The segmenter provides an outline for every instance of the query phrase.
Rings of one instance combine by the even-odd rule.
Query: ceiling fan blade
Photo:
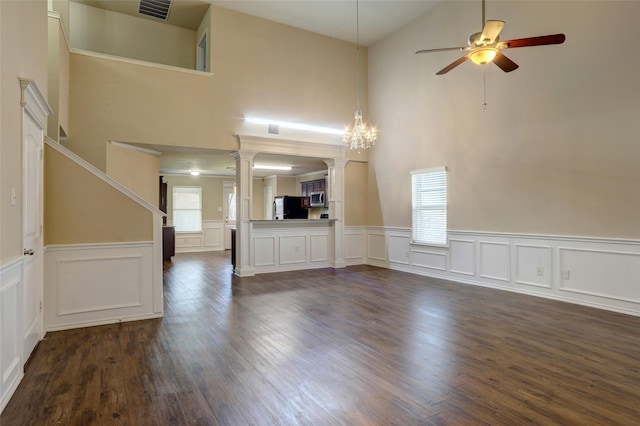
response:
[[[488,20],[485,24],[482,33],[481,37],[481,41],[489,43],[493,43],[497,38],[505,25],[505,21],[495,20]]]
[[[455,61],[436,73],[436,75],[442,75],[450,71],[468,59],[468,55],[465,55]]]
[[[562,44],[565,40],[565,34],[552,34],[554,35],[549,35],[534,37],[511,40],[503,41],[498,44],[498,48],[504,49],[509,48],[515,48],[541,45]]]
[[[427,53],[437,52],[444,51],[462,51],[466,49],[463,47],[452,47],[450,48],[445,48],[427,49],[419,50],[415,52],[416,54]]]
[[[505,72],[510,72],[520,67],[517,64],[500,52],[498,51],[493,61],[495,64]]]

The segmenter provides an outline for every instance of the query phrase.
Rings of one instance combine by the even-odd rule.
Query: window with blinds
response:
[[[202,192],[201,187],[191,187],[173,186],[173,223],[176,232],[200,232],[202,229]]]
[[[446,172],[445,166],[436,168],[412,171],[412,242],[419,244],[442,245],[447,245],[447,205]]]

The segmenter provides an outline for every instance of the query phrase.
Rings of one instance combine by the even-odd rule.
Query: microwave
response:
[[[310,200],[310,206],[313,207],[325,207],[325,192],[323,191],[318,191],[316,192],[312,192],[309,194]]]

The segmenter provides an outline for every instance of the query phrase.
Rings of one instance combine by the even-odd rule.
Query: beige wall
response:
[[[370,49],[370,109],[381,130],[379,141],[370,154],[370,174],[369,225],[411,226],[410,170],[444,165],[448,166],[449,228],[460,230],[629,238],[640,239],[640,145],[637,140],[640,133],[640,55],[612,48],[640,39],[640,2],[490,2],[490,17],[507,20],[502,40],[563,32],[568,38],[563,45],[506,50],[505,54],[521,66],[507,75],[491,64],[486,70],[487,111],[483,112],[483,69],[467,62],[442,77],[433,74],[461,55],[455,53],[411,54],[413,50],[454,45],[476,29],[479,11],[475,2],[442,2],[430,12]],[[604,37],[593,29],[596,22],[599,28],[616,28]]]
[[[345,167],[344,216],[346,226],[366,226],[368,219],[367,203],[368,195],[368,170],[367,163],[361,162],[349,162]]]
[[[96,52],[187,68],[195,70],[195,56],[196,32],[182,28],[97,8],[74,2],[69,2],[70,26],[70,42],[72,47]]]
[[[286,195],[297,196],[301,195],[301,189],[296,177],[279,176],[277,179],[277,193],[274,192],[274,196]]]
[[[223,220],[223,181],[236,181],[233,177],[226,178],[218,177],[194,176],[185,176],[165,175],[164,180],[167,184],[167,195],[168,201],[167,206],[169,222],[173,220],[172,212],[173,206],[173,186],[198,186],[202,188],[202,220]]]
[[[45,147],[45,162],[44,179],[46,183],[44,197],[45,204],[44,237],[44,245],[119,242],[153,241],[153,214],[148,210],[115,189],[108,184],[71,161],[53,149]]]
[[[148,202],[155,207],[159,207],[159,169],[160,165],[159,156],[151,153],[144,152],[110,143],[107,143],[107,169],[106,173],[111,177]]]
[[[258,220],[271,219],[271,217],[265,218],[264,205],[264,194],[265,180],[261,178],[254,178],[253,181],[252,206],[251,213],[251,220]]]
[[[66,34],[69,35],[69,0],[52,0],[51,3],[54,11],[60,14]]]
[[[48,93],[47,100],[53,112],[48,118],[48,136],[55,141],[59,141],[61,127],[66,135],[68,128],[68,106],[69,84],[69,48],[63,30],[62,22],[59,18],[48,17]]]
[[[47,95],[47,1],[8,1],[2,0],[0,6],[0,167],[0,265],[22,256],[22,145],[21,141],[22,125],[21,91],[19,81],[20,77],[35,80],[43,94]],[[16,188],[17,202],[12,206],[10,202],[12,188]]]
[[[189,73],[113,61],[77,54],[71,54],[70,135],[65,145],[103,171],[105,164],[104,142],[110,140],[232,150],[239,146],[235,137],[245,115],[256,115],[342,128],[352,121],[355,100],[354,45],[344,42],[217,7],[212,6],[212,77],[199,73]],[[364,65],[362,102],[366,106],[366,67]],[[366,65],[366,49],[362,49],[362,61]]]

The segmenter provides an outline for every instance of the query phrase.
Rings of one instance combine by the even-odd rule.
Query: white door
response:
[[[231,229],[235,228],[236,224],[236,189],[235,182],[229,182],[225,181],[223,184],[223,215],[225,220],[224,239],[224,246],[225,250],[231,250]]]
[[[24,249],[23,270],[23,309],[24,315],[23,362],[26,362],[36,345],[42,339],[42,274],[43,256],[42,225],[42,164],[43,132],[37,124],[25,113],[23,117],[23,245]]]

